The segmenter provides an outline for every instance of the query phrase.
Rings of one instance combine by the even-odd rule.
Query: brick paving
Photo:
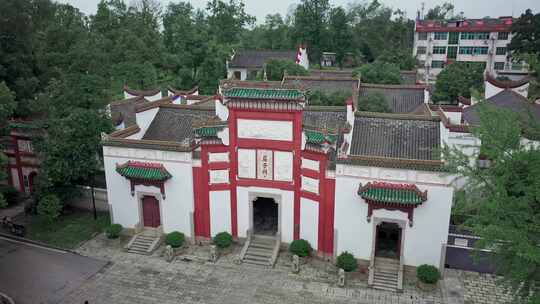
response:
[[[206,304],[217,303],[239,304],[244,303],[343,303],[374,304],[443,304],[440,292],[426,293],[417,291],[414,285],[405,285],[403,293],[397,293],[378,291],[368,288],[365,274],[356,273],[349,277],[347,288],[337,287],[337,271],[332,265],[314,259],[302,266],[300,275],[291,274],[289,260],[286,253],[282,253],[275,268],[267,269],[249,265],[237,265],[233,263],[234,256],[240,248],[236,247],[235,252],[224,256],[215,264],[204,261],[209,246],[191,246],[183,255],[191,259],[184,260],[180,257],[171,263],[167,263],[157,250],[152,256],[142,256],[126,253],[121,250],[119,243],[109,242],[101,235],[81,246],[78,251],[84,255],[110,260],[111,263],[60,302],[64,304],[82,304],[86,299],[90,304],[99,303],[121,304],[156,303],[202,303]]]

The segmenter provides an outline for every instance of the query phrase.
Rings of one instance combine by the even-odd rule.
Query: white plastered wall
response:
[[[104,146],[103,150],[104,154],[104,164],[107,187],[107,193],[112,212],[113,222],[121,224],[125,228],[135,228],[142,223],[142,212],[140,206],[140,198],[144,195],[154,195],[159,201],[162,227],[164,232],[179,231],[190,237],[192,236],[192,227],[194,207],[192,167],[191,153],[117,147]],[[116,165],[125,163],[130,160],[163,164],[173,177],[165,182],[165,200],[161,195],[159,187],[136,185],[134,195],[131,195],[130,181],[116,172]]]
[[[372,167],[359,167],[338,165],[336,172],[336,189],[334,226],[337,234],[336,243],[336,253],[339,254],[344,251],[350,251],[356,258],[370,260],[372,249],[376,219],[393,219],[407,222],[404,232],[403,256],[405,265],[416,266],[423,264],[428,264],[439,267],[442,253],[441,246],[447,242],[448,230],[453,192],[453,188],[448,186],[450,177],[434,172],[427,172],[408,170],[388,169]],[[396,183],[414,183],[422,191],[428,190],[428,200],[414,210],[413,227],[409,226],[407,214],[400,211],[390,211],[383,209],[374,210],[371,221],[367,221],[368,205],[357,193],[360,184],[365,184],[373,181],[382,181]]]
[[[210,191],[209,197],[210,205],[210,231],[212,237],[221,232],[225,232],[232,233],[231,224],[231,212],[230,195],[230,191]]]
[[[318,250],[318,234],[319,212],[319,203],[315,201],[305,198],[301,198],[300,203],[300,238],[308,241],[311,245],[314,250]]]

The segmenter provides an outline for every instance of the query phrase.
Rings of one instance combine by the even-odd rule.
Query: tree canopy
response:
[[[268,80],[279,81],[283,80],[284,73],[287,73],[289,75],[304,76],[309,74],[307,70],[293,61],[291,60],[285,60],[271,59],[266,62],[266,69],[265,67],[267,78]]]
[[[386,98],[383,94],[378,92],[374,92],[366,95],[359,98],[358,105],[358,110],[361,111],[375,112],[390,113],[391,109]]]
[[[458,149],[446,147],[443,151],[444,158],[448,161],[449,169],[467,179],[463,195],[457,196],[454,214],[464,218],[463,228],[470,230],[481,239],[474,245],[479,249],[488,249],[492,251],[491,257],[496,268],[497,273],[503,277],[504,286],[509,287],[520,296],[515,302],[524,303],[539,303],[540,293],[537,287],[540,282],[540,220],[540,152],[538,147],[520,145],[522,128],[518,114],[480,102],[479,109],[480,125],[473,129],[473,133],[482,141],[482,148],[471,158]],[[480,168],[475,161],[481,154],[489,160],[490,166]],[[539,126],[534,124],[533,128],[538,136]]]
[[[362,82],[368,83],[379,84],[401,84],[401,77],[399,67],[394,64],[389,63],[380,61],[376,61],[369,64],[365,64],[358,68],[353,71],[353,76],[360,76]]]
[[[473,89],[482,91],[484,79],[483,75],[484,69],[483,65],[480,63],[456,62],[445,67],[437,77],[435,86],[436,88],[432,98],[435,102],[450,103],[457,103],[457,96],[463,96],[469,98],[471,95],[471,90]]]

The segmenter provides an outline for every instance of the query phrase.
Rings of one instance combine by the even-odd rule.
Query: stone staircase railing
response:
[[[279,232],[276,235],[275,243],[272,254],[271,262],[271,266],[274,267],[276,261],[279,254],[279,252],[281,244],[281,236]]]
[[[404,265],[404,257],[402,252],[400,255],[399,266],[398,275],[397,286],[397,290],[399,291],[403,291],[403,283]]]
[[[246,240],[242,249],[239,257],[239,261],[242,261],[244,258],[251,243],[252,239],[252,233],[251,229],[248,229],[246,232]]]
[[[368,286],[372,287],[374,282],[375,268],[375,249],[373,248],[371,252],[370,261],[370,263],[368,267],[369,272],[368,275]]]

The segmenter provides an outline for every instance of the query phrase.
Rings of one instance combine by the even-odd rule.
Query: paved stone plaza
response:
[[[154,303],[269,303],[351,303],[374,304],[431,304],[444,303],[441,292],[425,293],[419,292],[414,285],[406,285],[403,293],[394,293],[374,290],[367,287],[367,279],[365,274],[356,273],[348,280],[346,289],[337,286],[337,271],[332,265],[317,260],[303,266],[300,275],[291,274],[289,260],[286,253],[282,253],[274,270],[248,265],[237,265],[233,263],[234,252],[223,257],[215,264],[204,261],[209,246],[193,246],[181,256],[171,263],[167,263],[158,251],[151,256],[143,256],[126,253],[120,250],[120,244],[108,241],[101,235],[83,245],[78,251],[82,254],[111,261],[111,263],[60,302],[64,304],[72,303],[81,304],[88,300],[89,304]],[[475,302],[471,295],[477,293],[473,290],[469,295],[467,303],[497,303],[492,296],[490,301]],[[475,281],[473,276],[469,276],[470,280],[465,282],[471,286]],[[482,284],[483,288],[495,288],[491,284]]]

